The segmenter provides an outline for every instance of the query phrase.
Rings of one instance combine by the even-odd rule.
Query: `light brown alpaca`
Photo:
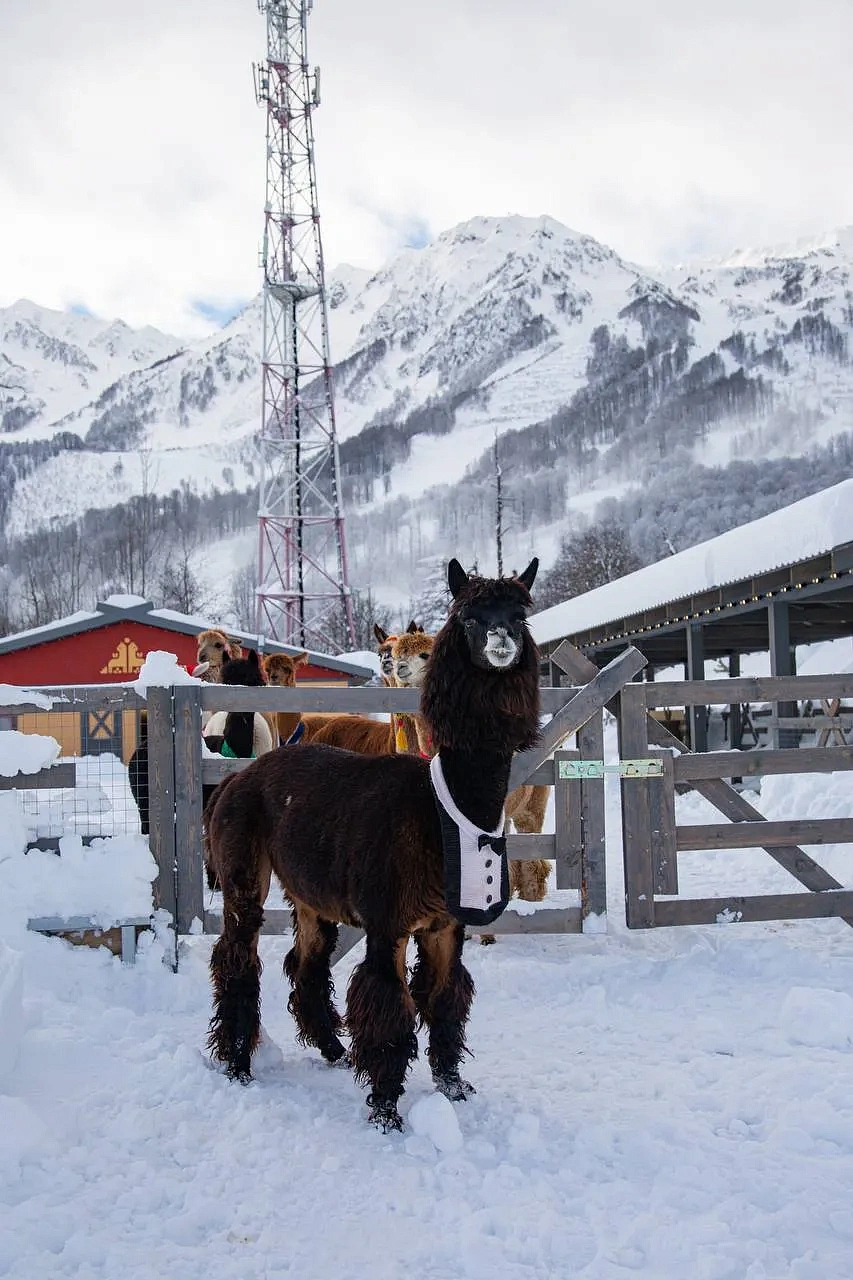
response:
[[[222,666],[225,661],[243,658],[243,649],[238,642],[228,637],[226,633],[220,629],[211,629],[201,632],[197,637],[197,664],[208,664],[198,677],[205,682],[222,683]],[[214,712],[208,710],[202,714],[202,728],[205,729]]]
[[[393,645],[399,637],[388,633],[376,622],[373,629],[377,644],[377,651],[380,661],[380,671],[384,684],[389,687],[399,687],[394,671],[394,664],[392,652]],[[413,716],[394,712],[390,718],[394,727],[394,751],[411,754],[418,754],[417,736]],[[410,620],[405,635],[424,635],[423,626],[414,620]]]
[[[319,723],[311,726],[310,740],[314,743],[334,746],[367,755],[381,755],[397,753],[419,754],[418,743],[413,716],[393,713],[389,722],[375,720],[366,716],[348,714],[320,717],[302,717],[307,721],[314,719]],[[398,637],[388,633],[378,624],[373,624],[383,681],[387,687],[398,687],[399,683],[394,675],[391,648]],[[412,639],[423,638],[423,629],[412,619],[405,634]]]
[[[373,720],[365,716],[341,714],[330,718],[327,723],[315,731],[311,739],[312,743],[329,745],[368,755],[382,755],[396,753],[394,723]]]
[[[270,717],[276,724],[280,742],[286,744],[301,722],[304,727],[300,740],[303,744],[314,740],[318,732],[331,722],[339,718],[339,713],[301,713],[297,712],[285,713],[270,713]],[[291,688],[296,686],[296,669],[309,661],[308,653],[302,652],[295,655],[273,654],[267,655],[263,661],[268,684],[272,686]]]
[[[293,655],[279,654],[267,654],[263,660],[263,667],[267,682],[271,686],[291,688],[296,687],[296,669],[308,662],[308,654],[304,651]],[[276,745],[287,744],[296,732],[302,719],[300,711],[289,712],[265,713],[274,731]],[[302,741],[306,740],[303,730]]]
[[[392,644],[395,679],[400,687],[421,688],[435,637],[420,633],[400,636]],[[505,806],[506,817],[511,820],[516,831],[523,834],[540,834],[542,829],[549,793],[549,787],[525,784],[507,794]],[[540,901],[545,897],[550,869],[549,861],[541,859],[520,861],[510,859],[509,866],[511,887],[521,900]],[[428,730],[423,718],[419,715],[413,717],[420,754],[430,759],[434,753]],[[482,936],[493,940],[493,934]]]

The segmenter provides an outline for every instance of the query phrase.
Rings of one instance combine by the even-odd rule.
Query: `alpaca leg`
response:
[[[371,1089],[367,1100],[370,1110],[370,1121],[384,1132],[403,1127],[397,1108],[410,1063],[417,1055],[415,1005],[406,982],[406,937],[393,940],[368,933],[365,959],[352,973],[347,996],[347,1024],[352,1037],[351,1056],[357,1081],[369,1082]]]
[[[411,980],[411,992],[421,1019],[429,1029],[428,1057],[435,1086],[453,1101],[463,1100],[475,1092],[472,1085],[461,1078],[459,1070],[465,1050],[465,1029],[474,993],[473,979],[462,962],[464,931],[461,925],[452,923],[441,928],[422,931],[415,935],[418,958]]]
[[[521,861],[511,859],[509,865],[511,889],[521,900],[537,902],[545,899],[551,864],[547,860],[536,859]],[[525,803],[513,816],[513,825],[520,834],[541,834],[547,803],[547,787],[530,787],[526,789]]]
[[[330,958],[337,942],[338,926],[320,917],[302,903],[295,905],[293,913],[295,942],[284,963],[284,971],[293,986],[287,1007],[298,1025],[298,1039],[300,1043],[317,1047],[328,1062],[335,1063],[345,1056],[345,1048],[338,1036],[341,1026],[341,1018],[333,1002],[334,990],[330,967]]]
[[[211,859],[211,850],[205,835],[203,841],[204,863],[206,880],[209,891],[213,892],[219,889],[219,880]],[[209,809],[210,802],[214,794],[218,789],[216,785],[203,785],[202,790],[203,824],[209,822],[212,815],[212,809]]]
[[[245,870],[232,875],[229,867],[223,876],[223,931],[212,952],[210,967],[214,991],[214,1010],[210,1025],[208,1044],[213,1056],[225,1065],[229,1076],[246,1084],[251,1077],[251,1056],[257,1046],[260,1034],[260,979],[262,966],[258,951],[258,936],[263,920],[263,877],[246,875]]]

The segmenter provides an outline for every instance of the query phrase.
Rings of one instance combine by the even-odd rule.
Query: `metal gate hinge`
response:
[[[562,780],[595,779],[602,778],[607,774],[617,774],[622,777],[631,778],[651,778],[663,776],[663,763],[660,759],[645,758],[624,760],[611,764],[598,760],[558,760],[558,777]]]

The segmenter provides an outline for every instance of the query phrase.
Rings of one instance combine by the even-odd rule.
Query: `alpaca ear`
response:
[[[458,560],[454,558],[449,562],[448,569],[448,585],[454,600],[467,584],[469,580],[466,572]]]
[[[247,656],[250,665],[260,670],[260,663],[258,655],[254,649],[249,649]]]
[[[539,559],[534,557],[524,571],[518,576],[518,580],[530,591],[536,576],[539,565]]]
[[[294,666],[301,665],[309,663],[309,656],[306,651],[302,651],[293,656],[293,662]]]
[[[388,638],[388,634],[382,627],[375,623],[374,624],[373,630],[375,638],[380,645],[386,642]]]
[[[416,621],[410,619],[407,629],[407,634],[413,634],[418,633],[422,629]]]

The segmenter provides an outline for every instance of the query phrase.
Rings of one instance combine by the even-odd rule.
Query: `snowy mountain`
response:
[[[799,456],[853,430],[853,369],[849,355],[853,320],[853,228],[787,249],[741,252],[728,259],[661,271],[637,267],[588,236],[572,232],[551,218],[472,218],[423,249],[404,251],[375,273],[342,266],[327,283],[351,561],[356,580],[405,597],[428,558],[452,552],[491,565],[493,512],[490,449],[499,431],[510,514],[508,558],[551,554],[567,521],[584,517],[602,497],[624,494],[677,461],[711,465],[752,458]],[[24,445],[63,433],[62,444],[18,470],[3,503],[6,537],[17,537],[50,517],[70,520],[90,508],[130,498],[146,483],[163,493],[188,483],[201,493],[256,483],[255,435],[260,417],[260,300],[215,335],[182,347],[173,338],[19,304],[0,314],[0,391],[4,440]]]
[[[107,322],[86,314],[52,311],[22,299],[9,308],[0,308],[0,432],[19,438],[47,438],[57,430],[56,422],[64,415],[90,404],[105,388],[133,370],[145,368],[180,349],[180,340],[148,327],[136,331],[120,320]]]

